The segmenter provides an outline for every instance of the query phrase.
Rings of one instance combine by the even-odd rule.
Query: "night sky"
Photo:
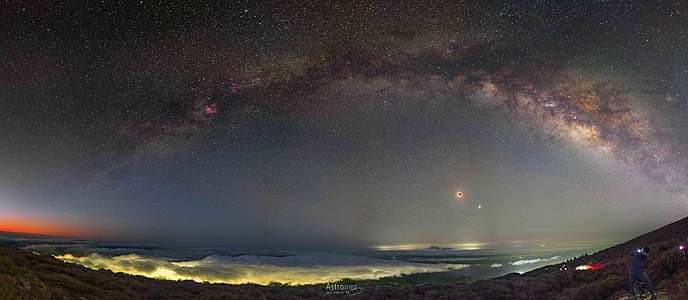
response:
[[[527,241],[573,245],[625,239],[685,216],[688,210],[688,4],[683,1],[367,1],[190,2],[185,4],[135,3],[54,3],[47,1],[11,1],[0,4],[0,231],[22,231],[124,241],[257,248],[293,248],[402,247],[406,245],[453,245],[465,249]]]

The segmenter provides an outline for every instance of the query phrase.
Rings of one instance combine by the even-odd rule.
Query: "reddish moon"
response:
[[[459,190],[456,194],[457,198],[462,198],[463,197],[463,193],[460,191]]]

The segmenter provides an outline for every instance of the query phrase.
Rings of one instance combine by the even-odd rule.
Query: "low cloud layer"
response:
[[[540,258],[530,259],[520,260],[508,263],[511,265],[518,266],[543,262],[552,261],[561,258],[560,256],[554,256],[550,258]]]
[[[97,253],[93,253],[85,256],[77,256],[68,254],[54,256],[64,261],[83,265],[95,269],[107,269],[117,272],[174,280],[191,280],[203,282],[238,284],[247,283],[268,284],[272,282],[291,284],[310,284],[331,282],[346,278],[363,280],[418,273],[440,272],[461,269],[469,266],[464,264],[434,264],[412,263],[350,255],[317,254],[311,253],[286,256],[255,256],[251,255],[231,256],[213,255],[200,260],[178,261],[155,257],[145,257],[135,254],[108,256]]]

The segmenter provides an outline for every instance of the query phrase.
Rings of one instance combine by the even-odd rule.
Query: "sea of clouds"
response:
[[[141,244],[76,240],[25,238],[0,235],[0,241],[22,249],[44,255],[50,255],[67,262],[79,264],[94,269],[108,269],[112,271],[163,279],[236,284],[246,283],[267,284],[276,283],[296,285],[303,284],[329,283],[344,279],[361,280],[372,280],[386,277],[425,273],[449,272],[468,276],[476,279],[496,277],[513,272],[523,272],[549,264],[555,263],[580,254],[582,249],[551,252],[538,252],[500,247],[475,251],[448,249],[433,251],[426,249],[400,250],[369,250],[353,252],[320,252],[264,251],[217,248],[191,248],[156,246]]]
[[[107,269],[117,272],[174,280],[191,280],[203,282],[239,284],[246,283],[269,284],[275,282],[290,284],[309,284],[333,282],[346,278],[358,280],[367,279],[377,279],[385,277],[412,274],[450,271],[468,267],[464,264],[431,264],[415,263],[353,255],[347,255],[320,253],[302,253],[285,256],[267,256],[245,255],[236,256],[214,255],[198,260],[179,261],[158,257],[147,257],[134,254],[111,256],[95,253],[84,256],[76,256],[68,254],[54,256],[64,261],[83,265],[95,269]]]
[[[365,280],[412,274],[452,271],[467,268],[469,264],[453,263],[429,263],[409,262],[386,257],[381,258],[349,253],[342,254],[319,252],[299,252],[277,251],[260,253],[216,248],[172,248],[120,243],[107,243],[87,241],[33,240],[14,240],[15,246],[40,254],[51,255],[61,260],[95,269],[107,269],[112,271],[155,278],[175,280],[192,280],[200,282],[225,283],[235,284],[248,283],[264,284],[277,283],[297,285],[334,282],[343,279]]]

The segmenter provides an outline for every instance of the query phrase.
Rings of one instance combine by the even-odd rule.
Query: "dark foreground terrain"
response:
[[[688,266],[681,258],[677,246],[688,237],[688,217],[627,242],[590,255],[586,255],[567,262],[538,269],[521,275],[515,274],[468,284],[434,284],[411,286],[400,288],[389,286],[365,286],[359,294],[348,296],[327,294],[324,286],[274,286],[206,284],[189,281],[175,281],[159,280],[101,270],[92,270],[79,265],[66,263],[46,255],[39,255],[9,246],[0,244],[0,299],[115,299],[299,299],[303,298],[318,299],[337,298],[364,299],[543,299],[623,299],[629,296],[626,292],[628,265],[630,261],[628,253],[639,246],[648,245],[652,249],[650,254],[654,261],[648,268],[648,274],[663,298],[674,299],[688,299]],[[574,270],[579,266],[592,266],[593,270]]]

